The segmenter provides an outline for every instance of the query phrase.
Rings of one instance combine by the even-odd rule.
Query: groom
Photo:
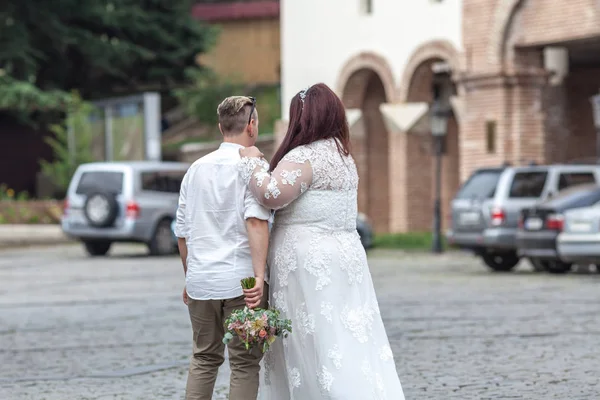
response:
[[[235,96],[226,98],[218,107],[219,128],[223,136],[223,142],[217,150],[199,159],[190,167],[183,180],[181,187],[175,232],[186,278],[182,301],[188,306],[193,332],[193,354],[190,364],[186,390],[186,400],[211,400],[219,367],[224,363],[224,323],[234,310],[241,309],[246,306],[266,308],[268,291],[265,281],[265,273],[269,231],[267,227],[271,212],[257,203],[238,174],[239,149],[255,145],[258,134],[258,117],[255,98]],[[231,373],[229,400],[256,400],[259,383],[259,363],[263,355],[258,347],[249,352],[237,337],[228,345]],[[256,277],[256,286],[252,289],[242,291],[240,280],[251,276]]]

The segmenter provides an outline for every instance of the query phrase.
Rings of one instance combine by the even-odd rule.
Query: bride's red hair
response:
[[[285,137],[270,163],[270,170],[273,171],[280,161],[288,152],[301,145],[306,145],[319,140],[333,138],[337,138],[337,145],[341,155],[350,155],[350,140],[349,129],[344,105],[337,95],[325,84],[320,83],[310,87],[304,94],[304,100],[301,99],[301,92],[295,95],[291,100],[289,118],[289,126]]]

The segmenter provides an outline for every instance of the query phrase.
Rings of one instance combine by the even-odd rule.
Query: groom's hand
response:
[[[240,149],[239,152],[241,157],[256,157],[261,158],[265,155],[255,146],[250,146],[252,147],[248,147]]]
[[[249,308],[255,308],[259,306],[262,300],[264,291],[264,278],[256,278],[256,283],[253,289],[245,289],[243,290],[245,298],[246,304]]]
[[[185,305],[188,305],[188,298],[189,300],[187,292],[186,287],[184,287],[182,297],[183,301]]]

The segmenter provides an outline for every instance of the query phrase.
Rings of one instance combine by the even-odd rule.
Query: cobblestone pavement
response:
[[[513,274],[491,274],[470,255],[448,254],[438,257],[377,251],[370,258],[370,265],[407,400],[420,399],[448,400],[511,399],[545,400],[550,399],[600,399],[600,316],[600,274],[556,276],[532,273],[526,265]],[[183,279],[180,263],[176,257],[146,258],[138,247],[118,247],[109,259],[88,259],[77,246],[0,251],[0,399],[70,400],[75,399],[182,399],[185,384],[187,363],[191,348],[191,330],[186,311],[180,299]],[[225,367],[220,375],[215,399],[226,399],[227,371]]]

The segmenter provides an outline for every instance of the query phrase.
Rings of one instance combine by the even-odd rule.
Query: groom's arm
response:
[[[246,220],[246,224],[253,267],[255,277],[264,281],[265,277],[269,237],[268,221],[255,218],[250,218]]]
[[[184,271],[184,275],[187,275],[187,255],[188,251],[187,247],[186,240],[185,238],[178,238],[178,247],[183,267]]]
[[[255,218],[250,218],[246,220],[246,224],[254,274],[256,279],[256,284],[254,288],[248,290],[244,290],[244,294],[246,298],[246,303],[251,309],[259,306],[263,297],[267,255],[269,240],[269,234],[268,221]]]
[[[248,189],[246,191],[244,201],[244,219],[245,219],[254,274],[257,281],[256,286],[252,289],[244,290],[247,305],[252,308],[259,306],[263,297],[264,283],[266,276],[266,267],[269,239],[269,229],[268,222],[271,217],[270,211],[259,204]]]
[[[175,235],[178,239],[177,243],[181,258],[184,271],[184,274],[187,274],[187,253],[188,253],[186,240],[188,229],[185,218],[187,198],[187,192],[188,174],[187,172],[181,182],[180,194],[178,202],[178,207],[176,212]]]

